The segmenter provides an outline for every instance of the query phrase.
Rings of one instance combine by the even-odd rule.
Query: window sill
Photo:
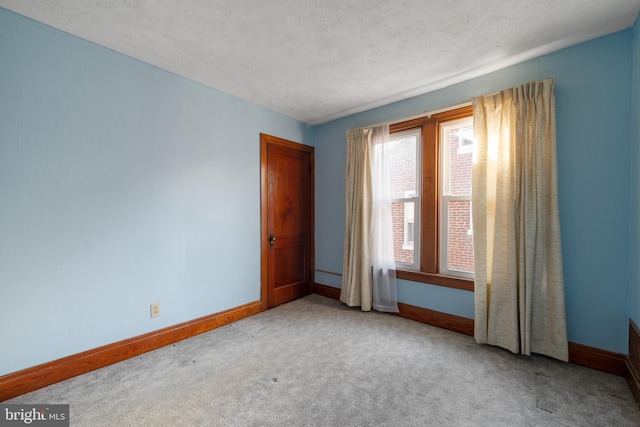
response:
[[[437,274],[414,271],[402,270],[396,270],[396,277],[399,279],[408,280],[418,282],[453,288],[474,292],[474,282],[473,280]]]

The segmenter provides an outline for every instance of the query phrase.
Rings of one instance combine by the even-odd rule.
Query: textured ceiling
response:
[[[51,26],[246,100],[308,123],[316,124],[433,90],[577,43],[632,26],[640,8],[640,0],[239,0],[0,0],[0,6]]]

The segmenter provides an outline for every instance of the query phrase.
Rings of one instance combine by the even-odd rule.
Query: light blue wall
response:
[[[636,324],[640,326],[640,18],[638,18],[633,29],[632,66],[633,75],[632,88],[632,112],[631,116],[632,150],[631,201],[632,199],[631,220],[630,265],[632,270],[629,288],[629,309],[630,317]]]
[[[318,269],[341,272],[344,216],[345,133],[347,129],[404,117],[466,101],[477,95],[491,93],[530,81],[551,77],[557,78],[556,88],[559,186],[568,330],[570,341],[622,353],[627,351],[626,326],[628,322],[627,289],[630,278],[629,240],[630,210],[629,197],[631,136],[629,122],[631,107],[631,53],[632,31],[627,30],[600,38],[440,90],[317,126],[315,131],[317,187],[316,192],[316,220],[317,234],[316,265]],[[399,298],[401,302],[471,318],[473,314],[473,293],[404,281],[399,282]],[[339,277],[332,277],[330,282],[322,282],[323,276],[317,276],[317,282],[340,287]]]
[[[260,299],[260,219],[259,132],[263,132],[312,145],[312,129],[304,124],[0,9],[0,337],[0,375]],[[149,303],[161,303],[161,317],[150,319]]]

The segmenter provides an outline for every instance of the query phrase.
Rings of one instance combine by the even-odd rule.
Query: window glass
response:
[[[473,139],[473,126],[471,117],[441,124],[440,138],[442,158],[441,197],[440,203],[441,211],[441,243],[440,272],[446,274],[473,277],[473,236],[471,222],[471,178]]]
[[[419,129],[390,134],[391,154],[391,188],[393,201],[392,209],[394,236],[394,253],[396,262],[402,264],[404,268],[418,268],[417,245],[419,238],[415,224],[419,217],[418,209],[419,203],[419,149],[421,138]]]

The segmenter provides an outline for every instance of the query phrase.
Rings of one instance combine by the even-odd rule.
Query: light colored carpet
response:
[[[473,338],[390,315],[347,308],[337,301],[316,295],[312,295],[238,322],[140,356],[48,387],[13,399],[4,403],[69,403],[71,426],[493,426],[640,426],[640,413],[623,378],[539,356],[521,357],[493,347],[476,345]]]

